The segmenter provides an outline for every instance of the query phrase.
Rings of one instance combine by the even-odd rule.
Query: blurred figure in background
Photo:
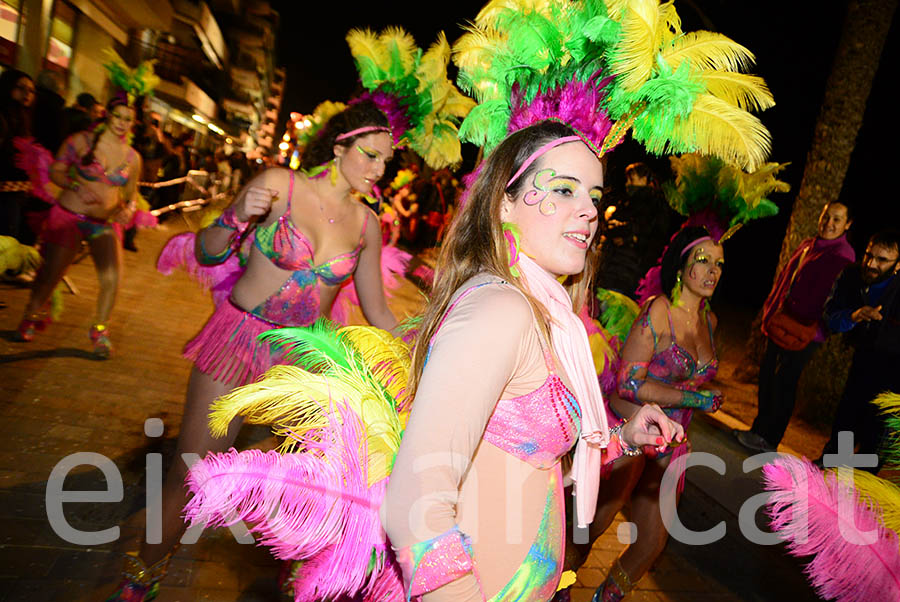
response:
[[[28,176],[24,171],[15,166],[15,151],[13,140],[18,137],[28,137],[32,135],[31,127],[36,90],[34,82],[26,73],[13,69],[9,69],[0,74],[0,234],[16,238],[20,243],[30,245],[34,244],[36,237],[25,221],[25,213],[30,201]]]

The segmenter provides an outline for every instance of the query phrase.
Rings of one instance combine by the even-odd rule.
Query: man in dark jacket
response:
[[[900,267],[900,231],[892,230],[878,233],[870,239],[861,263],[846,268],[836,282],[825,308],[825,319],[831,331],[847,333],[845,338],[855,349],[847,381],[835,417],[830,438],[821,455],[838,453],[838,432],[849,431],[854,434],[854,443],[859,445],[858,454],[877,454],[886,428],[883,419],[871,401],[879,394],[886,391],[900,392],[900,278],[896,275]],[[859,467],[876,474],[884,461],[879,453],[878,465]]]

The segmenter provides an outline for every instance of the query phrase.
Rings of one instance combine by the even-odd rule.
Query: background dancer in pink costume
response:
[[[183,484],[187,470],[181,454],[226,450],[233,442],[243,421],[235,419],[223,439],[212,438],[207,425],[210,403],[238,386],[254,381],[281,358],[255,339],[261,333],[280,326],[308,326],[321,316],[328,316],[341,282],[353,276],[362,311],[371,324],[389,331],[398,325],[385,300],[380,266],[381,236],[376,215],[353,197],[353,191],[369,193],[393,156],[393,140],[387,118],[370,102],[359,102],[331,119],[316,142],[307,149],[303,163],[321,165],[316,174],[309,176],[280,168],[269,169],[250,181],[231,206],[214,223],[196,236],[197,259],[201,264],[212,265],[227,261],[246,237],[254,237],[246,269],[199,334],[185,347],[185,357],[194,361],[174,464],[169,469],[163,492],[162,543],[142,545],[139,555],[128,555],[123,582],[110,600],[152,600],[170,557],[185,528],[180,515],[187,499]]]

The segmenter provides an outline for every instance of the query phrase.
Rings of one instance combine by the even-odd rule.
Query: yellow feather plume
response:
[[[885,392],[878,395],[872,402],[874,404],[881,409],[884,414],[900,414],[900,394],[891,392]]]
[[[892,530],[900,536],[900,487],[888,481],[865,471],[857,470],[850,471],[846,470],[835,470],[836,474],[846,476],[852,474],[852,483],[862,498],[866,499],[869,506],[879,514],[882,524],[888,529]]]
[[[476,24],[483,26],[495,23],[498,16],[505,10],[513,10],[521,12],[536,12],[540,14],[549,15],[550,0],[490,0],[479,12],[475,19]]]
[[[276,366],[268,370],[264,379],[237,388],[216,400],[210,407],[209,428],[214,437],[224,436],[232,420],[238,416],[244,416],[247,422],[257,424],[289,424],[299,433],[326,425],[327,421],[321,414],[321,407],[329,405],[332,392],[320,378],[294,366]],[[321,394],[312,394],[315,389]]]
[[[495,48],[505,46],[507,37],[504,33],[492,28],[479,29],[471,25],[462,27],[465,32],[454,44],[452,48],[453,60],[461,72],[476,73],[490,69],[492,62],[492,55]],[[490,94],[490,90],[481,87],[476,93],[478,99],[493,99],[497,94]]]
[[[362,420],[366,428],[367,460],[369,485],[386,477],[400,441],[402,425],[395,410],[367,385],[363,376],[354,372],[343,374],[338,378],[308,372],[294,366],[275,366],[258,382],[240,387],[215,401],[210,410],[210,428],[214,436],[222,436],[233,418],[241,414],[248,423],[272,425],[273,433],[285,439],[278,450],[284,454],[304,449],[302,437],[313,430],[326,427],[339,413],[333,411],[333,402],[339,401],[348,405]]]
[[[755,62],[755,58],[751,51],[734,41],[718,33],[705,31],[687,32],[675,39],[661,50],[662,57],[674,71],[684,60],[688,60],[694,69],[711,70],[742,71],[752,66]]]
[[[380,42],[377,34],[368,28],[361,29],[357,28],[349,31],[346,38],[351,54],[355,58],[362,57],[366,57],[370,59],[381,69],[385,69],[390,62],[390,58],[384,45]]]
[[[704,84],[710,94],[733,105],[745,110],[760,111],[770,108],[775,105],[774,98],[764,80],[760,77],[747,74],[724,71],[704,71],[699,73],[700,79]]]
[[[621,19],[621,39],[616,48],[616,56],[614,60],[615,70],[620,74],[619,79],[620,84],[626,91],[635,91],[652,76],[661,39],[660,11],[657,0],[630,0]]]
[[[665,46],[671,43],[675,39],[682,35],[681,23],[681,19],[676,10],[674,4],[673,0],[659,6],[660,37],[659,42],[660,46]]]
[[[418,67],[417,74],[419,78],[419,86],[418,91],[424,90],[430,83],[442,80],[446,80],[446,68],[450,59],[450,47],[443,31],[440,31],[437,39],[423,55]]]
[[[735,172],[733,176],[727,176],[724,168],[719,177],[721,182],[725,177],[729,177],[731,181],[736,181],[739,185],[739,193],[751,209],[759,205],[760,201],[774,192],[790,192],[790,184],[777,179],[776,175],[787,167],[790,163],[766,163],[751,173],[743,172],[732,166],[727,167]]]
[[[720,157],[727,162],[736,164],[748,171],[753,171],[761,165],[770,152],[771,138],[768,131],[757,117],[709,94],[702,94],[696,100],[689,118],[676,123],[674,130],[677,139],[690,140],[698,153]]]
[[[402,64],[405,73],[411,72],[415,69],[418,52],[418,48],[412,35],[399,27],[392,26],[384,29],[378,39],[385,49],[388,56],[393,60],[394,52],[398,56]],[[389,63],[383,67],[388,68]]]
[[[406,392],[411,361],[411,352],[408,344],[383,330],[368,326],[350,326],[339,329],[338,336],[353,346],[370,371],[397,402],[397,407],[405,407],[409,403]]]
[[[444,114],[459,118],[465,117],[474,107],[476,103],[473,99],[461,93],[453,86],[449,93],[445,97],[441,105]]]

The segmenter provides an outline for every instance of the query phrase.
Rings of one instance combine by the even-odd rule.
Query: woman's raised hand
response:
[[[685,438],[684,428],[680,424],[668,418],[662,410],[655,404],[642,405],[639,410],[622,428],[621,435],[624,443],[632,447],[639,447],[647,445],[655,447],[660,453],[664,452],[672,440],[680,444]]]
[[[278,195],[277,191],[262,187],[250,186],[244,191],[241,199],[235,204],[234,211],[239,221],[246,222],[252,218],[266,215],[270,210],[273,202],[277,199]]]

